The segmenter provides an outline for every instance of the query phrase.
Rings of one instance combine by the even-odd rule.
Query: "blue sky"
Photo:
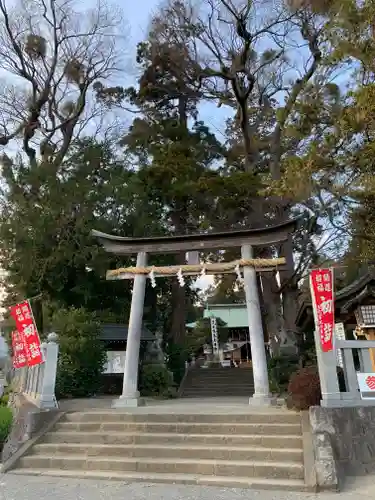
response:
[[[136,77],[135,56],[135,51],[137,43],[145,39],[147,35],[149,24],[151,17],[157,10],[161,4],[160,0],[138,0],[138,3],[134,1],[126,4],[119,4],[130,27],[130,41],[129,46],[133,49],[132,54],[132,61],[134,65],[134,74],[133,83]],[[224,131],[225,125],[225,121],[228,116],[228,109],[219,108],[214,104],[206,103],[200,106],[200,119],[204,121],[211,128],[213,133],[217,134],[219,140],[224,138],[220,133]],[[88,5],[95,5],[96,0],[86,0]]]

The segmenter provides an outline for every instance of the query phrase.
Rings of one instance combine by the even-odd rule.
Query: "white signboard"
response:
[[[217,321],[216,317],[212,316],[210,319],[211,332],[212,340],[212,344],[213,352],[214,354],[218,354],[219,350],[219,343],[217,327]]]
[[[375,399],[375,373],[357,373],[357,378],[360,391],[362,400],[363,399]],[[363,396],[363,393],[369,393],[372,395],[368,396]]]
[[[344,324],[342,323],[336,323],[335,326],[335,335],[336,339],[341,340],[345,340],[345,333]],[[336,353],[337,359],[337,363],[342,369],[343,367],[343,360],[342,353],[340,349],[337,349]]]
[[[107,360],[103,368],[103,374],[120,374],[124,372],[125,356],[125,351],[107,351]]]

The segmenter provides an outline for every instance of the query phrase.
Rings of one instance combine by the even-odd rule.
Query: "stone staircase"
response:
[[[193,368],[189,370],[180,388],[179,393],[180,397],[198,398],[217,397],[250,397],[254,392],[253,371],[248,368],[228,368],[214,367],[205,369],[201,368]]]
[[[208,414],[150,413],[128,413],[118,410],[103,410],[67,413],[58,421],[54,428],[32,445],[9,473],[71,477],[114,479],[125,481],[142,481],[150,483],[175,483],[296,490],[300,491],[309,489],[304,480],[303,446],[300,415],[282,409],[258,410],[247,410],[246,412],[231,414],[212,413]]]

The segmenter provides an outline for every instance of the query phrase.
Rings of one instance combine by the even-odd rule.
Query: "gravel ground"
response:
[[[223,488],[187,486],[181,485],[151,485],[139,483],[133,483],[129,484],[118,482],[67,479],[36,476],[0,475],[0,500],[66,500],[199,500],[333,500],[337,497],[335,493],[322,493],[317,495],[309,493],[274,492]],[[359,497],[363,500],[375,500],[375,476],[349,481],[344,492],[339,494],[339,500],[354,500]]]

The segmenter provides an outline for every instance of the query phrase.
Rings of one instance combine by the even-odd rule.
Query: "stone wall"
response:
[[[317,482],[320,487],[333,489],[338,488],[343,479],[348,476],[361,476],[375,472],[375,407],[339,408],[332,408],[312,407],[309,411],[316,465]]]
[[[40,432],[62,412],[56,409],[48,410],[41,410],[21,394],[14,396],[11,406],[13,413],[13,422],[10,434],[3,447],[1,460],[4,465],[13,457],[24,444]]]

